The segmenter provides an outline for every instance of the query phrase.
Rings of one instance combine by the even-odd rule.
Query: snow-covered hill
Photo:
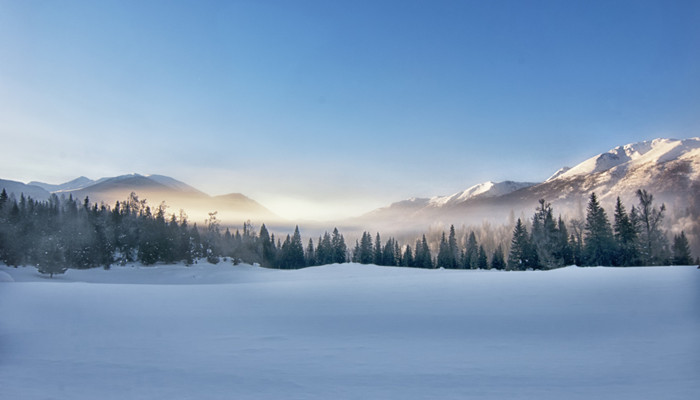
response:
[[[16,282],[0,282],[0,391],[2,399],[205,399],[539,399],[638,399],[693,399],[700,390],[700,304],[697,300],[700,272],[693,267],[591,268],[570,267],[546,272],[424,270],[349,264],[324,266],[295,271],[273,270],[222,263],[216,265],[132,267],[70,271],[52,280],[38,275],[34,268],[0,268]]]
[[[480,224],[484,219],[502,223],[511,215],[529,214],[534,210],[540,198],[552,203],[557,213],[567,214],[580,218],[591,192],[597,193],[604,206],[611,209],[618,195],[628,207],[637,203],[635,192],[639,189],[644,189],[653,194],[658,204],[663,202],[675,210],[681,210],[687,214],[680,228],[690,232],[696,230],[692,227],[700,225],[700,137],[682,140],[668,139],[658,139],[620,146],[590,158],[571,168],[564,166],[543,183],[486,182],[449,196],[438,196],[428,199],[414,199],[397,202],[358,218],[359,224],[367,224],[377,229],[384,227],[412,228],[419,231],[435,224]],[[700,248],[700,228],[694,236],[694,248]]]
[[[447,196],[437,196],[430,199],[428,205],[435,207],[451,206],[456,205],[475,198],[491,198],[505,195],[513,192],[517,190],[535,185],[537,183],[525,182],[515,182],[511,181],[497,182],[488,181],[483,183],[475,185],[463,191]]]
[[[624,175],[618,169],[630,170],[651,165],[656,165],[685,159],[695,161],[696,165],[700,164],[700,138],[690,138],[685,140],[665,139],[657,139],[619,146],[609,151],[590,158],[557,176],[549,179],[565,179],[577,176],[588,175],[605,172],[610,172],[612,176],[620,177]]]

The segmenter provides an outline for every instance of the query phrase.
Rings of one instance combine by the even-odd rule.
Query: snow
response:
[[[511,181],[497,182],[488,181],[473,186],[463,191],[446,196],[438,196],[434,197],[429,200],[429,205],[436,207],[440,207],[457,204],[476,197],[487,198],[495,197],[505,195],[513,192],[517,190],[535,185],[537,183],[523,182],[515,182]]]
[[[692,399],[700,392],[700,271],[692,267],[594,268],[571,267],[545,272],[460,271],[407,269],[346,264],[318,267],[295,271],[280,271],[224,263],[145,267],[138,265],[81,271],[73,270],[52,279],[39,275],[34,268],[0,268],[16,282],[0,283],[0,397],[10,399],[375,399],[465,399]]]
[[[607,171],[617,167],[624,167],[628,169],[645,165],[661,163],[682,158],[688,158],[696,160],[700,157],[700,137],[681,140],[660,138],[616,147],[608,152],[597,155],[588,159],[574,167],[562,172],[561,170],[554,174],[548,181],[559,178],[568,178]]]

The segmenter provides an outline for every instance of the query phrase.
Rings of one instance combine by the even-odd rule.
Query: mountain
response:
[[[0,191],[5,189],[7,194],[11,196],[14,195],[18,199],[23,194],[37,200],[46,200],[50,197],[51,193],[40,186],[28,184],[16,181],[0,179]]]
[[[61,184],[50,184],[36,181],[32,181],[27,184],[30,185],[38,186],[44,189],[49,192],[57,192],[80,189],[91,185],[95,183],[95,181],[83,176],[80,177],[65,183]]]
[[[390,227],[420,230],[432,225],[467,224],[480,224],[484,219],[501,224],[516,215],[530,216],[540,200],[544,199],[553,204],[556,213],[582,219],[590,193],[595,192],[612,217],[613,203],[619,195],[628,208],[637,202],[636,191],[641,188],[653,194],[657,204],[665,203],[679,213],[678,220],[691,230],[700,225],[700,137],[682,140],[670,139],[658,139],[619,146],[590,158],[571,168],[563,167],[542,183],[486,182],[448,196],[439,196],[428,199],[411,199],[397,202],[359,217],[354,223],[375,227]]]
[[[211,196],[185,183],[164,175],[151,175],[130,174],[113,177],[105,177],[95,181],[83,177],[61,184],[55,185],[39,182],[34,185],[26,185],[20,182],[0,180],[0,187],[6,187],[9,194],[14,192],[17,198],[21,192],[39,200],[47,200],[52,193],[72,197],[81,200],[88,196],[91,202],[102,203],[112,206],[118,201],[125,201],[133,191],[139,199],[146,200],[153,210],[165,201],[168,214],[179,214],[179,210],[184,210],[190,221],[200,223],[209,217],[209,213],[217,211],[217,219],[226,224],[239,224],[249,219],[258,222],[271,222],[282,221],[282,219],[260,204],[240,193],[236,193],[219,196]]]
[[[505,181],[496,183],[490,181],[475,185],[465,190],[448,196],[436,197],[431,198],[428,202],[429,206],[440,207],[456,205],[475,198],[491,198],[505,195],[520,189],[535,185],[538,183]]]

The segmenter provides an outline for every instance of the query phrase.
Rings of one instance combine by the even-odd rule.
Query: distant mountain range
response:
[[[259,222],[266,221],[281,221],[282,219],[255,201],[239,193],[216,196],[210,196],[181,181],[162,175],[148,175],[130,174],[121,176],[104,178],[94,181],[83,176],[65,183],[56,185],[33,181],[26,185],[20,182],[0,180],[0,188],[5,188],[7,192],[17,197],[22,193],[35,199],[46,200],[53,194],[73,197],[82,201],[86,196],[93,202],[114,205],[116,201],[122,201],[128,198],[131,192],[135,192],[141,199],[146,199],[153,209],[163,202],[169,207],[167,212],[178,214],[180,209],[184,210],[193,222],[200,222],[207,217],[209,212],[217,211],[217,217],[225,223],[240,223],[249,219]]]
[[[672,207],[675,213],[688,213],[688,227],[694,229],[692,225],[700,225],[700,221],[694,215],[700,215],[700,138],[692,138],[684,140],[658,139],[620,146],[590,158],[571,168],[563,167],[543,183],[499,182],[486,182],[451,195],[403,200],[373,211],[354,220],[355,225],[371,227],[392,226],[398,229],[424,229],[429,225],[478,224],[485,220],[503,223],[514,214],[517,218],[522,214],[529,216],[533,213],[539,199],[544,199],[553,204],[556,213],[582,219],[590,193],[595,192],[611,214],[614,201],[619,195],[628,208],[637,202],[635,192],[641,188],[653,194],[659,205],[663,202]]]
[[[338,226],[397,231],[409,229],[420,231],[435,225],[479,224],[485,220],[500,224],[515,216],[531,216],[540,198],[551,202],[557,214],[582,219],[590,192],[596,192],[610,214],[616,197],[620,196],[628,207],[637,203],[635,193],[640,187],[652,193],[659,204],[664,201],[674,212],[674,221],[679,221],[687,231],[697,230],[700,237],[700,137],[682,140],[658,139],[620,146],[590,158],[571,168],[563,167],[544,182],[485,182],[447,196],[407,199],[373,211],[354,219],[332,223]],[[258,222],[290,224],[255,201],[239,193],[220,196],[210,196],[187,184],[166,176],[133,174],[92,180],[83,176],[59,185],[36,182],[24,183],[0,179],[0,187],[17,196],[21,193],[43,201],[53,193],[83,199],[87,196],[94,202],[103,202],[112,205],[118,200],[125,200],[132,191],[153,206],[165,201],[171,214],[184,209],[195,222],[206,217],[208,212],[217,211],[221,220],[230,223],[239,223],[248,219]]]

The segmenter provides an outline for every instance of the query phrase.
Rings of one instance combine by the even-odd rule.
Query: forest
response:
[[[305,247],[298,226],[283,238],[277,237],[263,224],[256,230],[248,220],[240,230],[223,229],[214,211],[201,227],[190,223],[182,210],[177,214],[167,214],[167,206],[164,202],[154,208],[134,193],[112,207],[91,202],[87,197],[81,201],[54,194],[48,201],[37,201],[22,194],[19,199],[0,192],[0,261],[11,266],[34,265],[42,273],[51,275],[63,273],[69,268],[83,269],[139,262],[145,265],[182,262],[189,266],[204,258],[211,263],[222,262],[257,264],[267,268],[290,269],[344,262],[422,268],[525,270],[551,269],[569,265],[589,266],[690,265],[700,260],[693,260],[685,232],[673,236],[672,244],[661,226],[666,210],[665,206],[655,207],[652,194],[640,189],[636,192],[639,202],[628,211],[618,197],[611,219],[599,203],[595,193],[590,195],[584,221],[555,219],[552,205],[541,199],[530,221],[517,219],[510,238],[487,252],[473,231],[458,237],[453,225],[436,240],[429,241],[424,233],[413,243],[400,243],[392,236],[383,241],[380,233],[363,232],[350,249],[337,227],[315,239],[309,238]]]

